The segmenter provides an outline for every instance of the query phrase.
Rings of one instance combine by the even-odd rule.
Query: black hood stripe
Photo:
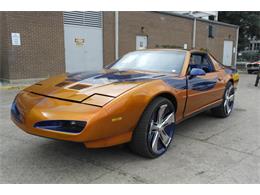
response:
[[[181,90],[189,89],[190,90],[202,91],[206,91],[211,89],[214,88],[217,82],[217,78],[211,79],[204,79],[197,77],[188,80],[188,88],[186,78],[178,79],[168,75],[152,73],[152,74],[139,73],[124,71],[118,71],[114,70],[116,71],[93,72],[88,72],[69,74],[66,80],[71,81],[78,82],[82,84],[108,84],[112,83],[131,82],[139,82],[153,80],[158,80],[158,79],[163,81],[168,85],[174,88]]]

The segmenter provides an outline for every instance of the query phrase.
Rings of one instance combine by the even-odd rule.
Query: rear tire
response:
[[[131,150],[135,153],[148,158],[155,158],[160,156],[166,152],[172,140],[174,134],[175,126],[175,110],[174,106],[171,101],[166,98],[158,97],[151,102],[147,107],[142,115],[136,128],[133,133],[132,139],[129,145]]]
[[[219,106],[215,108],[211,109],[211,111],[215,117],[216,116],[219,117],[224,118],[228,117],[231,113],[233,109],[235,94],[234,88],[233,84],[229,81],[226,86],[226,88],[224,94],[223,100],[220,106]]]

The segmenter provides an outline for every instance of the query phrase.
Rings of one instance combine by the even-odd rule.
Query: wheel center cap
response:
[[[157,126],[159,132],[161,132],[165,129],[163,127],[159,125],[160,126]]]

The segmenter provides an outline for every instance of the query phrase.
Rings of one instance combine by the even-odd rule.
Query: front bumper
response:
[[[102,139],[110,135],[103,132],[103,123],[106,123],[108,119],[107,111],[99,107],[88,105],[46,97],[28,92],[22,90],[17,96],[12,107],[11,112],[11,119],[15,124],[26,132],[32,134],[44,137],[79,142],[86,142],[95,140]],[[52,130],[48,129],[36,128],[35,124],[41,121],[45,121],[48,120],[65,120],[86,121],[87,123],[84,129],[78,133],[66,132]]]
[[[256,66],[250,66],[252,67],[247,67],[247,71],[248,70],[256,71],[260,69],[259,65],[258,67]]]

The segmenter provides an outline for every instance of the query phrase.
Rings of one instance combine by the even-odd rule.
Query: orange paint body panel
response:
[[[81,142],[90,148],[106,147],[131,141],[132,133],[135,129],[145,109],[153,99],[159,96],[167,97],[174,103],[176,110],[176,123],[180,122],[186,118],[210,106],[220,104],[222,100],[225,87],[228,81],[232,81],[236,87],[239,77],[233,73],[231,69],[227,69],[219,64],[211,57],[212,62],[216,71],[190,80],[187,73],[192,53],[197,51],[186,51],[185,58],[180,74],[171,73],[146,71],[126,71],[106,70],[96,73],[87,74],[83,73],[57,76],[40,82],[25,89],[18,94],[13,105],[12,119],[16,125],[28,133],[44,137],[70,141]],[[64,121],[83,121],[87,123],[82,130],[76,133],[59,131],[36,127],[38,122],[51,120]]]

